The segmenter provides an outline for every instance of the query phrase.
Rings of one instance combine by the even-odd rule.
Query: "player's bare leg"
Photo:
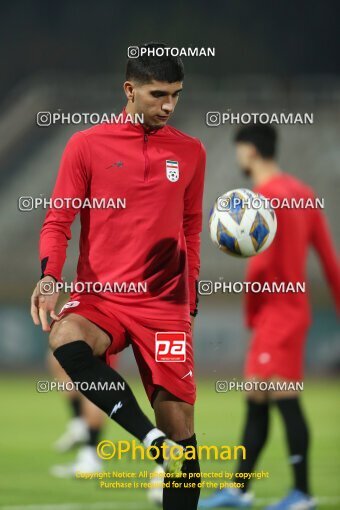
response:
[[[103,354],[110,345],[110,339],[107,333],[97,326],[80,315],[74,314],[70,314],[55,323],[51,331],[49,338],[49,343],[53,353],[60,347],[73,342],[77,339],[82,339],[92,350],[94,356],[99,356]]]
[[[176,442],[191,437],[194,433],[194,406],[182,401],[169,393],[166,390],[160,389],[153,403],[157,426],[166,433],[169,438]]]
[[[158,391],[153,403],[156,419],[157,426],[166,433],[168,437],[184,448],[188,446],[197,446],[196,439],[194,432],[194,406],[180,400],[165,390],[160,388]],[[183,478],[179,477],[172,480],[181,486],[178,488],[165,488],[163,491],[163,510],[172,510],[175,508],[179,510],[193,510],[197,508],[200,491],[198,487],[189,489],[182,486],[183,482]],[[189,473],[195,473],[195,477],[190,479],[197,484],[200,482],[200,468],[198,459],[196,454],[196,459],[189,460],[185,460],[182,467],[182,472]],[[187,476],[184,482],[189,481]]]

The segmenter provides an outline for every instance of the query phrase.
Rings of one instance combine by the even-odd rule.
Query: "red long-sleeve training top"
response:
[[[200,234],[202,227],[202,204],[205,164],[205,151],[201,142],[170,126],[166,126],[156,131],[145,131],[142,125],[129,122],[111,124],[105,123],[77,133],[71,137],[64,151],[52,199],[68,199],[63,207],[52,205],[48,211],[41,231],[40,242],[40,257],[44,275],[51,275],[57,279],[61,279],[68,241],[71,237],[71,226],[76,214],[80,211],[81,221],[80,248],[76,282],[127,283],[130,291],[132,285],[144,284],[143,291],[95,293],[100,297],[121,305],[131,307],[131,313],[153,318],[163,317],[188,320],[189,312],[195,314],[197,304],[196,287],[200,264]],[[79,209],[79,202],[95,204],[104,199],[111,207],[106,208],[83,207]],[[112,207],[112,199],[116,202],[116,207]],[[72,198],[81,199],[71,203]]]
[[[340,313],[340,266],[323,211],[319,208],[309,207],[303,208],[291,208],[283,207],[275,208],[277,219],[277,233],[272,245],[265,251],[254,257],[250,260],[247,271],[246,281],[288,283],[306,282],[307,257],[309,248],[313,247],[317,252],[330,288],[332,292],[338,313]],[[248,325],[253,327],[263,311],[267,313],[280,314],[283,320],[288,320],[300,321],[307,324],[310,322],[310,314],[308,292],[286,293],[255,293],[249,292],[246,296],[246,320]],[[312,189],[291,175],[284,173],[280,173],[263,185],[253,190],[270,199],[278,199],[281,204],[290,203],[290,199],[303,199],[301,203],[309,205],[315,201],[315,195]]]

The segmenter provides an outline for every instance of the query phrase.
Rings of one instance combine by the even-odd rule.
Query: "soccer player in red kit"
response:
[[[170,56],[156,56],[155,50],[165,45],[151,43],[140,48],[148,53],[128,59],[124,89],[128,101],[120,123],[105,123],[77,133],[71,137],[64,151],[52,199],[64,199],[65,207],[51,207],[43,224],[40,241],[40,254],[43,275],[32,296],[32,318],[39,325],[39,318],[45,331],[49,330],[47,312],[54,322],[50,334],[50,346],[60,364],[73,381],[117,384],[117,390],[80,389],[84,395],[147,446],[157,446],[164,452],[164,445],[174,445],[178,457],[186,446],[196,446],[193,420],[194,390],[192,332],[197,303],[196,288],[200,262],[199,254],[205,162],[205,151],[200,141],[166,125],[177,103],[182,87],[184,73],[181,59]],[[70,302],[65,305],[57,317],[54,311],[58,295],[44,296],[45,282],[60,281],[68,241],[71,236],[70,227],[78,210],[69,199],[108,201],[113,198],[125,206],[101,208],[81,208],[80,250],[76,282],[93,283],[93,291],[72,293]],[[145,389],[155,412],[156,428],[140,409],[127,383],[110,365],[110,357],[128,346],[132,346]],[[199,488],[185,489],[181,485],[179,489],[165,488],[163,494],[163,509],[197,509]],[[167,471],[178,474],[176,481],[182,481],[180,471],[200,473],[198,459],[172,459],[164,454],[159,460]],[[145,116],[142,124],[131,122],[136,114]],[[110,287],[110,291],[99,292],[97,282]]]
[[[237,159],[244,173],[251,178],[255,191],[283,206],[275,209],[277,217],[277,233],[272,245],[265,251],[250,259],[245,281],[253,282],[302,283],[306,281],[306,269],[308,249],[312,246],[318,254],[338,311],[340,313],[340,277],[339,264],[324,215],[319,208],[310,206],[315,203],[315,196],[312,189],[296,178],[282,171],[275,162],[276,144],[276,131],[271,125],[253,125],[240,128],[236,136]],[[305,344],[311,317],[307,292],[269,293],[246,293],[246,323],[253,331],[245,367],[245,376],[248,380],[297,382],[303,380],[303,363]],[[259,455],[265,444],[268,435],[270,402],[276,405],[284,422],[294,480],[294,487],[282,501],[269,507],[270,510],[285,510],[298,508],[304,510],[315,509],[315,501],[310,495],[307,464],[309,436],[306,422],[297,391],[268,392],[255,391],[248,393],[247,406],[247,415],[242,442],[247,452],[247,459],[240,462],[237,472],[252,472]],[[200,502],[200,508],[210,508],[222,506],[237,507],[251,507],[253,498],[247,491],[249,484],[246,480],[244,489],[225,489]],[[291,199],[306,204],[307,208],[287,208]]]

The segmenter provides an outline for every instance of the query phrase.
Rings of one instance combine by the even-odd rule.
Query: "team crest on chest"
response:
[[[170,160],[166,160],[166,175],[169,181],[174,182],[178,181],[179,177],[179,165],[178,161]]]

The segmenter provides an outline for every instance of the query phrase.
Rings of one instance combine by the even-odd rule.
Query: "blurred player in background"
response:
[[[76,472],[93,473],[102,470],[102,463],[97,454],[96,448],[101,435],[105,420],[105,414],[89,400],[82,395],[78,390],[63,391],[62,395],[66,402],[72,417],[68,422],[65,431],[59,439],[55,442],[54,447],[59,453],[65,453],[77,447],[79,447],[75,461],[69,464],[51,466],[51,474],[61,478],[75,477]],[[48,362],[50,370],[54,377],[60,382],[66,383],[71,381],[70,379],[51,353],[48,355]],[[110,366],[114,366],[114,361],[112,361]]]
[[[184,450],[188,445],[195,449],[197,444],[194,429],[194,404],[196,397],[194,375],[192,338],[194,317],[197,312],[197,284],[200,262],[200,240],[205,163],[205,151],[201,141],[166,125],[175,109],[183,85],[184,69],[180,58],[168,56],[155,57],[155,50],[166,45],[149,44],[142,47],[148,54],[128,59],[124,89],[127,100],[122,122],[101,124],[76,134],[70,139],[64,152],[53,196],[64,201],[65,208],[51,208],[48,212],[41,232],[40,247],[42,278],[37,284],[31,299],[31,312],[34,323],[49,332],[48,314],[54,322],[50,335],[50,346],[56,358],[73,382],[116,385],[116,390],[89,388],[83,394],[147,447],[156,446],[163,452],[157,460],[167,472],[174,474],[177,487],[166,487],[163,492],[163,509],[168,510],[194,510],[198,507],[199,486],[184,487],[182,473],[196,473],[195,481],[199,482],[200,467],[197,459],[184,459]],[[67,207],[67,198],[94,198],[107,200],[117,197],[126,198],[127,208],[81,208],[80,254],[77,271],[77,282],[108,283],[146,284],[146,291],[72,293],[71,299],[56,316],[57,291],[47,294],[44,289],[60,281],[72,224],[79,208]],[[157,428],[141,410],[128,384],[110,365],[110,355],[118,353],[131,343],[142,381],[156,417]],[[179,358],[171,359],[173,348],[181,347]],[[142,123],[132,121],[136,114],[145,116]],[[170,358],[164,359],[164,345],[168,346]],[[164,448],[172,451],[172,456],[164,454]],[[159,336],[163,338],[162,344],[157,344]]]
[[[305,344],[311,316],[307,293],[264,293],[246,293],[246,323],[253,330],[245,367],[245,377],[250,380],[295,382],[302,381]],[[278,225],[275,239],[268,249],[250,260],[245,280],[251,282],[286,282],[306,282],[307,250],[311,247],[316,250],[335,301],[337,312],[340,313],[340,272],[336,253],[324,215],[319,208],[294,208],[280,207],[275,209]],[[270,392],[254,391],[247,396],[247,413],[242,442],[246,449],[247,458],[239,464],[237,472],[252,472],[268,437],[270,404],[275,405],[281,414],[285,428],[293,476],[293,487],[286,497],[276,504],[269,506],[268,510],[286,510],[291,509],[308,510],[316,508],[314,499],[310,495],[308,467],[309,433],[298,392],[294,391]],[[244,174],[251,179],[255,191],[270,199],[304,199],[306,204],[314,202],[315,196],[313,190],[302,182],[281,170],[275,160],[277,136],[275,129],[268,125],[254,125],[240,128],[235,139],[238,162]],[[225,489],[200,502],[201,508],[228,507],[251,507],[253,497],[248,491],[249,481],[245,481],[244,489]]]

